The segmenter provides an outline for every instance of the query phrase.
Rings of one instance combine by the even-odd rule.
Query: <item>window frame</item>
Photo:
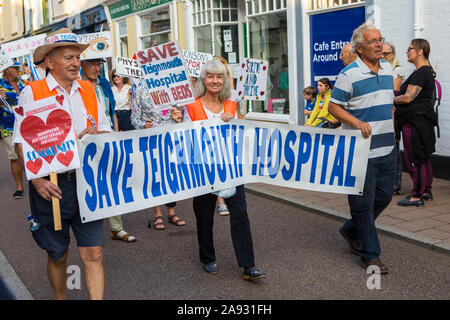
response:
[[[174,27],[174,23],[172,18],[171,5],[170,3],[163,5],[140,12],[136,16],[137,41],[137,49],[139,50],[147,49],[143,47],[143,38],[145,37],[158,35],[163,34],[169,34],[169,41],[173,41]],[[163,10],[167,10],[168,12],[170,25],[168,30],[150,33],[143,35],[142,32],[142,17],[151,14],[155,13]]]

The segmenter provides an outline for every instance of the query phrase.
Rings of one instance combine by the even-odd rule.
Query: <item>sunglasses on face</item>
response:
[[[408,47],[407,52],[411,52],[409,51],[416,49],[413,47]]]
[[[117,78],[121,76],[118,75],[113,75],[112,78]]]

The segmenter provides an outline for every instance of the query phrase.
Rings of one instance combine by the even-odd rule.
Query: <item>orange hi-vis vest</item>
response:
[[[195,103],[189,104],[186,106],[190,117],[192,121],[204,120],[208,120],[206,113],[200,100],[199,98],[195,99]],[[223,103],[224,105],[224,112],[228,112],[232,114],[234,116],[236,112],[236,102],[231,100],[227,100]]]
[[[95,90],[92,84],[88,81],[77,80],[82,89],[79,91],[83,102],[86,109],[87,114],[92,116],[98,128],[98,113],[97,100]],[[47,98],[51,96],[57,95],[56,88],[50,91],[47,84],[46,79],[41,80],[28,82],[32,90],[35,101]],[[87,123],[87,127],[92,126],[92,124],[88,117]]]

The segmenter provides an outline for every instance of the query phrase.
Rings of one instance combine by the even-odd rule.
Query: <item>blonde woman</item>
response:
[[[396,96],[400,94],[400,88],[405,78],[405,73],[399,62],[397,57],[395,47],[392,43],[388,42],[388,43],[383,44],[382,52],[384,60],[390,63],[393,69],[394,75],[394,93]],[[396,135],[397,155],[397,166],[394,184],[394,188],[393,195],[402,195],[403,193],[401,189],[402,185],[402,174],[403,160],[399,149],[400,135],[401,137],[400,131],[398,127],[398,123],[394,117],[395,131]]]
[[[383,48],[382,52],[384,59],[385,60],[390,63],[393,69],[394,73],[394,92],[400,90],[400,87],[403,82],[405,78],[405,74],[404,70],[401,66],[396,55],[396,52],[395,47],[392,43],[388,42],[388,43],[383,44]]]

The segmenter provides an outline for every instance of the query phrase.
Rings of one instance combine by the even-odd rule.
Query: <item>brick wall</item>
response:
[[[446,98],[450,95],[450,40],[450,1],[446,0],[422,0],[420,21],[424,28],[421,32],[420,37],[429,40],[431,47],[430,61],[437,74],[437,78],[441,84],[443,89],[443,97],[441,105],[439,108],[439,114],[441,133],[441,138],[437,140],[436,150],[436,155],[450,156],[450,99]],[[380,31],[385,38],[396,46],[397,55],[408,76],[414,69],[413,65],[407,62],[405,51],[414,37],[414,0],[374,0],[374,4],[379,10],[379,15]]]

